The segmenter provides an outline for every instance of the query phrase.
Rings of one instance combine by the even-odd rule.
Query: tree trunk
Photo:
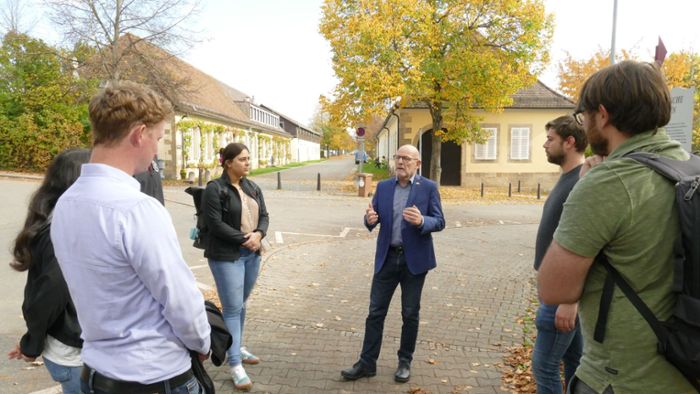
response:
[[[432,125],[433,127],[432,134],[431,160],[430,167],[430,174],[429,178],[439,184],[440,184],[441,172],[441,137],[436,133],[442,129],[442,114],[440,104],[431,108]]]

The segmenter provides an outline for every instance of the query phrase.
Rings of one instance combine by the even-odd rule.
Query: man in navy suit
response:
[[[366,212],[364,219],[366,227],[371,231],[380,223],[375,259],[375,268],[371,288],[369,312],[366,322],[365,335],[360,360],[350,368],[341,371],[342,377],[348,381],[376,375],[376,362],[380,352],[384,322],[391,300],[397,285],[401,285],[402,316],[403,322],[400,347],[398,353],[398,367],[393,379],[398,382],[407,382],[410,378],[410,367],[417,339],[421,293],[427,272],[437,266],[431,234],[444,228],[444,221],[438,188],[435,182],[415,174],[421,162],[418,150],[412,145],[401,146],[395,156],[395,177],[379,183],[374,197]]]

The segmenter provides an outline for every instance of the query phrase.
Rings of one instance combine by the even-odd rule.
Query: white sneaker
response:
[[[252,387],[252,383],[242,365],[238,365],[231,367],[230,372],[234,383],[234,387],[238,390],[245,391],[249,391]]]
[[[247,364],[254,365],[259,363],[260,359],[256,356],[248,351],[245,347],[241,347],[240,350],[241,356],[241,360],[243,364]]]

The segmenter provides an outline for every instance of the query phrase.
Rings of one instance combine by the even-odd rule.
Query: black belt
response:
[[[397,254],[401,254],[404,253],[404,249],[402,245],[398,245],[400,246],[391,246],[389,247],[389,251]]]
[[[110,378],[105,376],[85,365],[82,370],[81,375],[81,380],[90,384],[90,379],[91,371],[95,371],[93,372],[91,389],[109,393],[118,394],[126,393],[133,394],[150,394],[157,393],[162,394],[166,393],[166,385],[169,385],[171,390],[176,387],[184,385],[188,381],[194,376],[191,369],[179,375],[169,379],[154,383],[148,384],[142,384],[137,382],[123,381]]]

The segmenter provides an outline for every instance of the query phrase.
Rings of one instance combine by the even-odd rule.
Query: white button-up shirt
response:
[[[60,198],[54,210],[51,228],[51,237],[56,255],[76,307],[84,341],[82,359],[90,367],[111,378],[148,384],[177,376],[192,367],[188,349],[207,354],[210,347],[210,328],[206,316],[201,292],[197,289],[194,277],[183,259],[179,243],[169,214],[159,202],[139,191],[139,183],[125,172],[105,164],[84,164],[79,178]]]

